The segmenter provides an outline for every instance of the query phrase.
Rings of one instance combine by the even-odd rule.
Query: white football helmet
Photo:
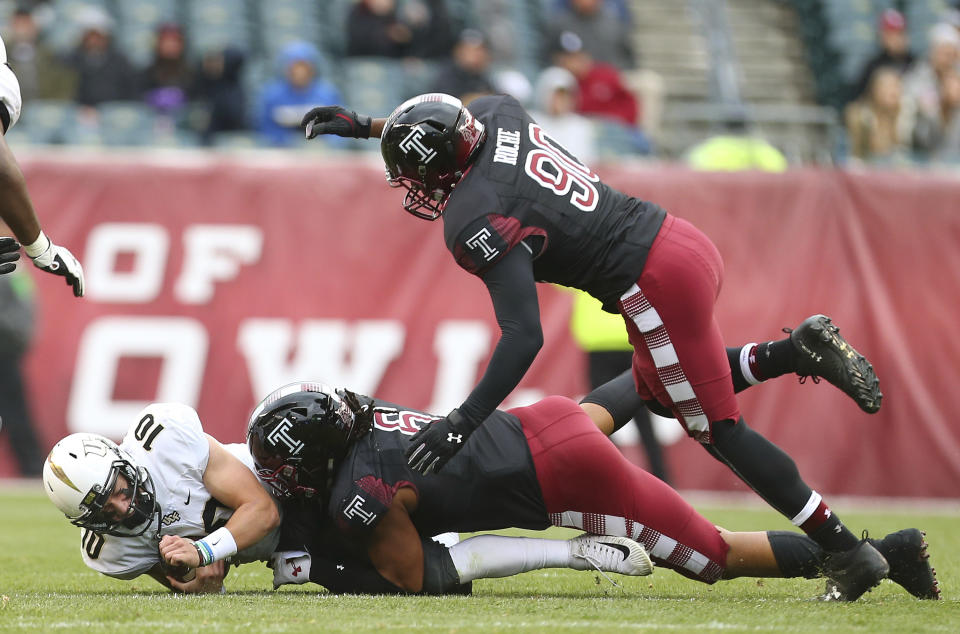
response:
[[[122,537],[142,535],[153,523],[153,519],[159,515],[159,507],[156,503],[153,482],[146,469],[135,464],[133,458],[112,441],[101,435],[89,433],[75,433],[64,438],[54,446],[44,463],[42,479],[45,491],[50,499],[74,525],[100,533]],[[103,506],[114,490],[120,475],[126,480],[131,503],[127,515],[118,520],[105,517],[102,512]]]

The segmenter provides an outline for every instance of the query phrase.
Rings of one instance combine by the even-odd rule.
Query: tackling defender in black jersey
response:
[[[599,299],[608,311],[621,313],[634,348],[633,391],[621,389],[619,407],[632,412],[645,401],[657,412],[673,416],[711,454],[830,553],[826,567],[837,575],[857,569],[856,580],[838,584],[831,595],[853,600],[886,575],[887,565],[882,556],[855,536],[800,477],[792,458],[744,423],[735,393],[763,380],[790,372],[822,377],[843,390],[867,413],[879,410],[881,395],[872,365],[840,336],[837,328],[823,314],[808,318],[784,340],[727,349],[712,312],[722,276],[722,260],[714,245],[698,229],[651,203],[635,199],[604,185],[598,175],[559,145],[509,96],[482,97],[467,108],[450,95],[430,94],[409,99],[385,119],[372,119],[336,106],[316,107],[303,118],[308,139],[323,133],[359,138],[380,137],[389,185],[407,189],[403,208],[424,220],[443,219],[446,244],[460,266],[481,278],[488,288],[502,333],[483,377],[461,406],[413,436],[406,454],[410,465],[423,474],[440,471],[519,382],[543,344],[535,282],[546,281],[583,289]]]
[[[325,515],[358,557],[367,556],[382,578],[411,593],[436,584],[421,573],[423,536],[444,531],[472,531],[512,527],[542,529],[555,524],[620,538],[622,545],[642,544],[652,560],[683,575],[707,583],[739,576],[814,577],[822,574],[828,557],[816,543],[800,533],[781,531],[749,533],[724,531],[701,516],[665,483],[627,461],[597,428],[610,413],[601,405],[582,406],[562,397],[549,397],[527,407],[495,411],[441,473],[427,476],[411,468],[404,456],[410,436],[437,419],[430,414],[315,383],[293,383],[267,396],[251,415],[247,430],[248,445],[261,478],[295,497],[314,504],[318,515]],[[462,543],[448,551],[453,561],[446,585],[451,587],[474,578],[475,559],[489,556],[461,549]],[[916,561],[909,569],[908,589],[937,589],[922,546],[912,551]],[[923,540],[918,530],[895,533],[898,545],[907,535]],[[892,551],[890,536],[877,545],[888,552]]]

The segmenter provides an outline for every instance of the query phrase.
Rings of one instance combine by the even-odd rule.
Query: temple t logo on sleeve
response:
[[[485,261],[490,261],[500,253],[498,249],[487,243],[491,236],[490,231],[485,227],[466,240],[465,245],[472,250],[480,250]]]
[[[353,518],[355,517],[361,520],[363,524],[370,525],[376,517],[374,513],[367,511],[361,507],[366,500],[359,495],[356,495],[343,510],[343,515],[348,518]]]

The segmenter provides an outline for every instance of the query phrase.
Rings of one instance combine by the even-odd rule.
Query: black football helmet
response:
[[[248,422],[247,441],[259,477],[281,498],[314,498],[323,503],[326,499],[338,466],[352,444],[370,430],[372,419],[372,399],[341,389],[334,389],[320,383],[292,383],[275,390],[256,407]]]
[[[431,93],[417,96],[403,103],[388,117],[381,134],[381,152],[385,163],[387,181],[393,187],[403,187],[408,190],[402,205],[405,210],[420,218],[435,221],[442,213],[448,197],[482,146],[485,136],[484,125],[473,117],[457,98],[441,93]]]

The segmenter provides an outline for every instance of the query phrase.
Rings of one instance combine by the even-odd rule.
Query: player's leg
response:
[[[649,471],[662,480],[669,482],[669,474],[661,446],[654,432],[649,409],[643,401],[636,395],[631,377],[628,389],[633,393],[621,404],[632,408],[629,420],[633,420],[639,433],[642,445],[648,461]],[[594,350],[587,353],[588,373],[591,389],[598,388],[624,374],[630,374],[632,365],[632,349],[618,349],[614,350]]]
[[[843,391],[854,400],[863,411],[873,413],[879,410],[882,398],[878,379],[870,362],[847,342],[829,317],[818,314],[808,318],[795,329],[784,328],[789,335],[784,339],[757,344],[753,343],[726,349],[735,391],[739,392],[766,380],[790,373],[797,373],[802,383],[808,375],[816,382],[823,378]]]
[[[652,571],[652,564],[644,548],[638,543],[625,537],[597,535],[583,535],[567,540],[548,539],[494,535],[478,535],[464,540],[448,549],[461,584],[480,578],[498,578],[546,568],[568,568],[576,570],[596,570],[634,576],[649,575]]]
[[[693,226],[677,218],[657,239],[649,255],[645,269],[636,286],[620,300],[635,351],[634,373],[641,396],[646,392],[671,409],[690,434],[771,505],[819,543],[831,556],[824,561],[824,570],[836,576],[846,570],[862,570],[859,583],[850,585],[850,595],[856,595],[879,582],[886,573],[886,561],[872,546],[864,546],[800,477],[794,461],[774,444],[742,423],[733,387],[725,346],[712,312],[722,275],[722,262],[713,244]]]
[[[531,453],[546,507],[553,524],[584,530],[591,533],[628,537],[642,544],[653,560],[686,576],[709,583],[721,578],[727,547],[714,526],[699,514],[665,483],[626,460],[615,446],[600,432],[586,413],[572,401],[561,397],[549,397],[531,406],[509,410],[521,420]]]

